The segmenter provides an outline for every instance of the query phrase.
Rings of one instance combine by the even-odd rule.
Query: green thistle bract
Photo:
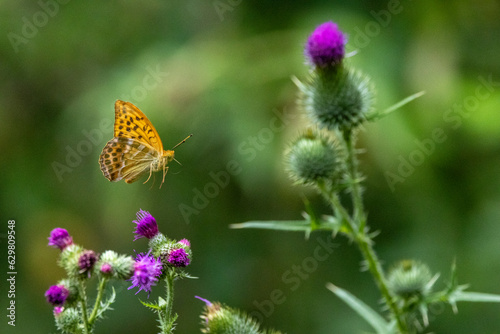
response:
[[[424,296],[429,292],[432,279],[432,275],[430,270],[426,264],[412,260],[405,260],[398,263],[388,274],[388,281],[390,289],[397,295],[405,299],[408,299],[415,296]]]
[[[317,69],[313,72],[312,77],[310,82],[302,87],[302,104],[312,120],[320,127],[330,130],[339,129],[350,129],[359,125],[366,119],[367,114],[371,111],[373,98],[372,89],[368,79],[357,72],[353,71],[343,65],[333,68]]]
[[[277,334],[281,334],[281,332],[270,330],[262,330],[257,322],[245,313],[218,303],[212,303],[198,297],[196,297],[207,302],[203,315],[201,317],[203,320],[203,327],[201,331],[204,333],[217,334]]]
[[[290,174],[290,177],[298,183],[307,184],[314,184],[320,181],[331,180],[337,173],[338,166],[337,159],[337,151],[334,142],[325,136],[322,136],[310,130],[293,142],[290,148],[286,154],[286,158],[287,168]]]
[[[103,253],[100,257],[95,270],[105,277],[121,280],[125,280],[130,278],[134,271],[134,267],[135,261],[131,256],[119,255],[115,251],[108,250]]]

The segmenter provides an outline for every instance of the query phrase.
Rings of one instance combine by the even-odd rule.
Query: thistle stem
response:
[[[168,275],[166,279],[166,287],[167,291],[166,302],[166,315],[168,320],[170,320],[172,315],[173,304],[174,294],[174,282],[173,275]]]
[[[84,324],[83,333],[88,334],[89,334],[90,330],[90,325],[88,320],[87,309],[85,286],[83,280],[79,279],[79,284],[78,284],[80,299],[80,303],[82,314],[82,319]]]
[[[165,279],[166,289],[166,295],[165,304],[163,310],[159,314],[160,318],[160,322],[162,325],[162,334],[169,334],[173,333],[173,329],[175,320],[176,320],[176,316],[173,317],[173,310],[174,288],[174,284],[175,274],[172,272],[168,272]]]
[[[354,135],[352,130],[343,131],[343,136],[346,148],[347,154],[347,158],[348,172],[350,176],[351,180],[350,188],[351,190],[351,197],[353,205],[354,215],[354,219],[359,222],[359,230],[364,229],[365,223],[366,221],[364,213],[364,205],[362,199],[362,193],[360,183],[361,178],[358,171],[358,163],[354,146]]]
[[[391,293],[388,288],[384,272],[376,253],[372,246],[373,242],[370,236],[366,233],[365,224],[366,220],[364,210],[357,166],[357,161],[354,148],[352,133],[350,130],[343,133],[347,155],[348,172],[352,182],[350,183],[351,197],[353,204],[353,212],[352,217],[341,203],[337,195],[334,191],[328,189],[322,181],[318,186],[322,193],[330,202],[334,211],[344,222],[349,234],[358,246],[362,255],[365,260],[379,290],[384,298],[385,302],[396,321],[400,333],[407,333],[408,331],[406,324],[402,319],[401,311],[397,306]]]
[[[105,288],[107,282],[107,278],[101,278],[100,281],[98,289],[98,293],[95,301],[93,310],[88,321],[91,326],[92,326],[96,319],[98,312]]]

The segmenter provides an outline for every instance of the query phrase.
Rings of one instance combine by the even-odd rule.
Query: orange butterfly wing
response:
[[[158,133],[152,124],[142,111],[130,102],[125,102],[118,99],[115,104],[115,114],[114,137],[130,138],[151,146],[155,150],[162,156],[163,151],[163,146]]]
[[[134,182],[151,169],[151,162],[158,158],[158,153],[146,145],[134,139],[121,137],[115,137],[108,142],[102,151],[99,162],[103,175],[109,180],[115,182],[123,179],[126,183],[130,183]]]

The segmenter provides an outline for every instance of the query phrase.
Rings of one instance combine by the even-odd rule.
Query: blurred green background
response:
[[[0,141],[1,159],[0,188],[2,276],[1,308],[6,312],[6,228],[8,219],[16,219],[16,328],[8,327],[9,333],[55,333],[51,308],[42,297],[47,288],[63,277],[63,270],[55,265],[59,252],[47,246],[47,237],[54,227],[65,227],[79,244],[100,253],[109,248],[125,254],[147,250],[146,240],[132,241],[135,213],[141,208],[154,214],[162,232],[175,239],[191,239],[194,259],[188,271],[200,279],[177,281],[174,309],[180,314],[177,333],[199,333],[202,303],[194,298],[194,294],[251,312],[271,298],[274,289],[284,291],[285,300],[263,317],[263,324],[290,333],[361,333],[371,329],[352,311],[324,287],[327,281],[349,290],[377,309],[380,297],[369,275],[359,270],[361,258],[356,248],[342,238],[335,239],[336,251],[292,291],[281,276],[313,255],[319,237],[325,239],[328,234],[315,234],[306,242],[302,234],[249,230],[230,230],[227,225],[250,220],[300,219],[303,208],[301,193],[309,198],[318,213],[330,213],[320,198],[311,190],[293,186],[284,173],[282,153],[288,143],[307,123],[296,104],[297,90],[290,77],[307,78],[308,68],[304,65],[303,46],[308,34],[320,23],[333,19],[349,36],[348,51],[358,51],[348,62],[373,79],[377,92],[377,108],[385,108],[411,94],[425,89],[426,95],[376,123],[366,125],[358,146],[368,149],[361,157],[361,171],[367,176],[365,197],[371,228],[382,231],[375,246],[386,267],[399,259],[414,258],[427,262],[433,271],[442,273],[438,288],[448,278],[452,260],[456,258],[460,283],[470,283],[472,291],[499,293],[500,250],[500,91],[500,3],[493,0],[438,2],[430,1],[196,1],[133,1],[91,2],[41,0],[0,2]],[[133,102],[150,118],[168,149],[192,132],[195,136],[175,151],[182,166],[172,163],[164,185],[159,189],[160,174],[147,184],[110,183],[102,175],[97,161],[102,148],[112,136],[111,125],[117,98]],[[500,329],[499,304],[460,304],[457,316],[447,306],[431,310],[432,333],[498,333]],[[96,333],[155,333],[155,315],[141,306],[126,283],[113,284],[119,292],[113,311],[97,327]],[[180,209],[183,205],[193,207],[194,196],[213,181],[211,174],[226,170],[231,160],[242,168],[198,210],[187,217]],[[390,189],[386,173],[397,174],[403,160],[417,160],[418,166]],[[439,128],[447,138],[423,152],[418,143],[425,142]],[[277,113],[286,113],[284,130],[269,131]],[[155,288],[151,299],[163,293],[163,288]],[[7,328],[3,314],[0,328]],[[54,166],[66,165],[63,173]],[[68,158],[71,151],[78,157]]]

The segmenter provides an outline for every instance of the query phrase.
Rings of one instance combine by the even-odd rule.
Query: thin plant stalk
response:
[[[109,281],[105,278],[101,278],[98,289],[98,293],[95,301],[93,310],[88,321],[91,326],[95,322],[96,318],[99,308],[99,306],[103,296],[107,281]]]

